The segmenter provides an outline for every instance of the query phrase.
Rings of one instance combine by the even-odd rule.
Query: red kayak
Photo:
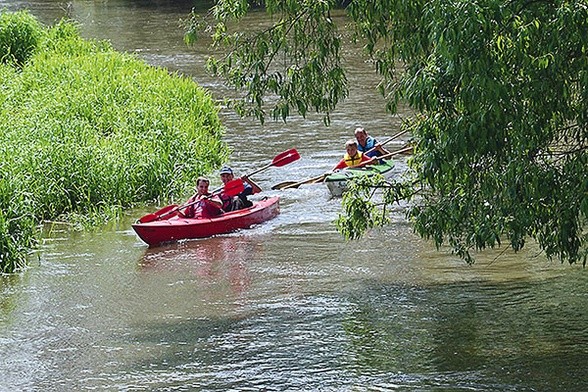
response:
[[[181,217],[176,214],[171,214],[161,220],[157,220],[145,223],[136,223],[131,225],[140,238],[151,247],[165,243],[185,239],[203,238],[231,232],[240,229],[248,228],[255,224],[261,223],[271,219],[279,214],[279,197],[271,197],[255,202],[252,207],[226,213],[216,217],[207,219],[197,218],[185,218]]]

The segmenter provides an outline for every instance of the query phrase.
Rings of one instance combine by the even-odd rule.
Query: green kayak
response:
[[[333,197],[340,197],[346,189],[348,180],[355,177],[360,176],[379,174],[383,175],[386,177],[391,175],[394,164],[394,160],[385,160],[381,163],[376,165],[368,165],[362,168],[346,169],[334,173],[327,176],[324,181]]]

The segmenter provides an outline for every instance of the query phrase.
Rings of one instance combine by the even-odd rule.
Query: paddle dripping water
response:
[[[39,253],[23,276],[0,278],[0,391],[156,390],[381,391],[588,391],[585,373],[588,315],[585,310],[587,286],[584,270],[542,260],[532,243],[518,254],[498,250],[481,253],[472,267],[415,236],[401,206],[393,211],[391,226],[369,232],[361,241],[345,242],[332,225],[341,209],[340,200],[331,198],[324,184],[306,184],[294,190],[272,191],[271,186],[287,179],[304,179],[320,175],[331,169],[344,153],[339,148],[359,124],[380,140],[398,132],[401,118],[387,115],[375,88],[377,84],[359,49],[348,53],[350,96],[331,117],[331,127],[324,127],[319,116],[289,119],[286,124],[267,122],[262,126],[222,109],[227,144],[233,149],[230,165],[245,174],[256,170],[264,160],[295,145],[302,158],[278,169],[265,171],[256,178],[267,196],[280,196],[281,213],[269,222],[227,235],[149,248],[132,232],[131,223],[156,208],[124,212],[120,221],[91,232],[76,232],[59,225],[46,226]],[[202,47],[186,48],[177,21],[187,15],[193,2],[74,1],[65,10],[61,1],[0,2],[1,7],[29,6],[49,22],[67,14],[80,22],[84,36],[111,39],[114,47],[135,53],[152,64],[190,75],[220,99],[234,93],[203,72],[207,53]],[[265,13],[258,12],[244,21],[250,26],[267,25]],[[406,157],[396,157],[394,170],[398,175],[406,169]],[[346,25],[340,14],[331,15],[344,29]]]

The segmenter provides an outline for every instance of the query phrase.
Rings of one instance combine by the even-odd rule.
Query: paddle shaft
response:
[[[394,140],[409,131],[407,130],[409,129],[402,131],[394,135],[385,141],[381,143],[378,144],[381,146],[383,146],[388,143]],[[363,153],[365,154],[363,155],[368,154],[376,150],[376,147],[374,147],[369,150]]]
[[[247,178],[262,171],[267,169],[272,166],[283,166],[292,162],[299,159],[300,157],[299,153],[294,149],[290,149],[279,154],[275,156],[273,160],[268,164],[246,175]]]
[[[246,175],[246,177],[248,177],[253,176],[253,175],[258,173],[269,168],[269,167],[273,166],[273,162],[270,163]]]
[[[366,161],[354,166],[348,168],[356,168],[363,167],[367,165],[371,164],[375,161],[388,158],[397,155],[405,153],[411,151],[414,147],[410,146],[381,156],[371,158],[369,161]]]
[[[237,179],[229,182],[221,189],[213,191],[209,197],[213,197],[223,193],[223,192],[229,196],[235,196],[242,192],[244,188],[243,181],[239,179]],[[147,215],[139,220],[142,223],[146,223],[161,219],[161,218],[174,213],[180,210],[203,201],[203,199],[201,199],[193,202],[187,203],[164,212],[165,213]]]
[[[208,198],[212,197],[213,195],[209,196],[211,197],[196,200],[192,202],[188,203],[178,207],[177,208],[174,212],[180,209],[183,209],[199,203],[203,201],[206,202]],[[163,216],[173,212],[171,211],[166,214],[162,215]]]
[[[297,188],[301,185],[306,184],[318,182],[322,181],[329,173],[325,173],[318,176],[305,180],[298,182],[287,184],[284,186],[274,189],[284,189]]]
[[[144,216],[139,219],[138,220],[139,223],[144,223],[154,221],[158,219],[162,215],[168,212],[177,207],[176,203],[165,207],[159,210],[154,213],[151,213]]]
[[[161,219],[161,218],[174,213],[180,210],[201,202],[204,199],[201,199],[176,207],[173,209],[164,213],[164,214],[159,215],[156,219],[157,220]],[[210,197],[216,196],[217,195],[212,193]],[[218,194],[221,192],[217,193]]]
[[[239,179],[235,179],[230,181],[226,183],[222,189],[216,190],[209,195],[205,198],[200,199],[178,207],[177,209],[185,208],[190,206],[196,204],[201,201],[205,201],[222,193],[226,195],[231,197],[236,196],[244,190],[243,180]]]
[[[272,166],[280,167],[288,164],[296,160],[300,159],[300,156],[296,149],[295,148],[283,152],[276,155],[272,161],[268,164],[254,171],[249,173],[242,177],[248,178],[262,171],[267,169]]]

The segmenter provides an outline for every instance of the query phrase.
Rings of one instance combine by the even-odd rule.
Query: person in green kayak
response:
[[[234,211],[241,209],[250,207],[254,204],[246,197],[260,192],[263,190],[258,185],[246,176],[240,177],[243,182],[244,190],[236,196],[231,197],[221,193],[219,197],[222,202],[222,208],[225,212]],[[234,173],[231,167],[225,166],[220,171],[220,177],[223,184],[226,184],[234,179]]]
[[[357,147],[359,152],[366,154],[369,158],[378,157],[384,155],[389,154],[389,151],[383,148],[381,144],[378,143],[376,139],[368,135],[364,128],[359,127],[355,129],[354,133],[357,143]]]
[[[196,182],[196,194],[191,197],[185,204],[189,204],[182,213],[183,216],[187,218],[203,218],[205,219],[214,217],[222,214],[222,202],[217,198],[211,197],[212,195],[209,191],[210,180],[205,177],[199,177]]]
[[[346,152],[344,156],[335,166],[332,171],[340,170],[348,167],[352,167],[356,166],[361,163],[371,161],[371,159],[361,152],[358,151],[358,146],[356,141],[352,139],[346,142],[345,146]]]

